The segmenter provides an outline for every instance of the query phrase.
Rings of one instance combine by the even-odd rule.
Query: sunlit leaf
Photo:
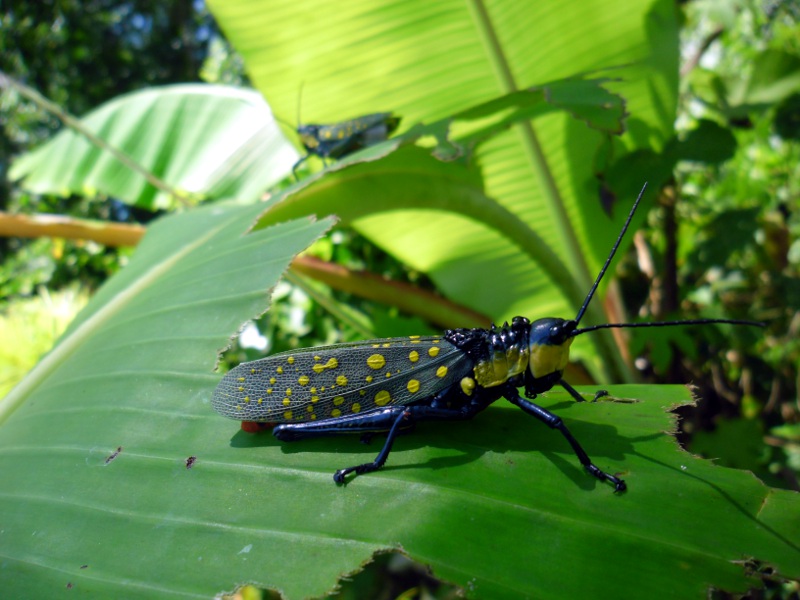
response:
[[[293,146],[284,138],[261,95],[251,90],[211,85],[177,85],[131,93],[113,100],[93,111],[82,120],[84,126],[179,192],[201,198],[237,197],[242,200],[254,200],[271,185],[284,178],[299,156]],[[26,189],[39,193],[62,194],[107,195],[150,209],[171,206],[168,194],[148,183],[142,175],[133,171],[74,131],[65,129],[52,140],[35,151],[17,160],[11,171],[11,178],[24,178],[23,184]]]
[[[258,0],[209,2],[223,30],[249,66],[252,81],[284,120],[293,121],[302,87],[301,123],[330,123],[381,110],[402,116],[401,132],[419,123],[433,123],[514,92],[585,72],[600,72],[617,79],[607,89],[625,98],[629,133],[621,141],[610,142],[608,133],[587,125],[580,110],[561,110],[518,125],[482,144],[475,158],[482,171],[484,195],[525,223],[568,268],[573,287],[587,290],[605,258],[633,197],[621,196],[649,181],[657,187],[662,174],[628,169],[610,204],[601,202],[598,166],[638,148],[658,149],[671,135],[677,96],[677,23],[671,2],[644,1],[615,5],[597,1],[554,7],[538,3],[499,2],[488,6],[449,2],[432,4],[421,0],[379,3],[365,1],[348,3],[346,8],[317,0],[285,4]],[[500,322],[519,314],[573,316],[578,307],[548,275],[510,240],[475,221],[450,213],[401,209],[359,221],[353,227],[398,258],[429,275],[444,294]],[[625,369],[611,352],[604,352],[610,372],[625,378]],[[601,90],[588,90],[576,97],[592,103]],[[598,360],[591,365],[600,373],[605,366]]]

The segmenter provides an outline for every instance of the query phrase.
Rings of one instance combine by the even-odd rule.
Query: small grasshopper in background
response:
[[[297,168],[312,155],[320,156],[323,160],[329,158],[338,159],[363,148],[385,141],[396,130],[402,118],[393,116],[391,112],[370,114],[338,123],[326,125],[314,124],[298,125],[297,130],[301,143],[308,153],[296,162],[292,169],[295,176]]]

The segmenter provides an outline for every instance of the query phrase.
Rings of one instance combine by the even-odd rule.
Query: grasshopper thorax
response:
[[[300,139],[301,143],[308,151],[312,151],[320,145],[319,134],[320,127],[317,125],[310,124],[306,125],[301,125],[297,127],[297,132]]]
[[[542,318],[531,323],[528,340],[529,354],[529,370],[534,379],[540,379],[557,374],[559,378],[569,361],[569,350],[577,324],[576,320],[567,320],[559,318]]]

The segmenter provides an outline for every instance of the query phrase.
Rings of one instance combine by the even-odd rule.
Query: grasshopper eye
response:
[[[561,321],[554,324],[550,327],[549,334],[549,338],[552,344],[557,345],[562,345],[571,337],[577,325],[575,321],[572,320],[568,321]]]
[[[549,336],[551,341],[554,345],[560,346],[566,341],[566,336],[562,325],[558,324],[554,325],[550,328]]]

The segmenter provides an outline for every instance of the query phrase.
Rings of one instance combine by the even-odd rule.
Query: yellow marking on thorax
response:
[[[533,344],[530,349],[531,354],[530,359],[530,366],[531,372],[535,378],[544,377],[553,373],[563,371],[566,367],[569,361],[569,348],[575,338],[569,338],[566,342],[561,345],[545,345]]]

